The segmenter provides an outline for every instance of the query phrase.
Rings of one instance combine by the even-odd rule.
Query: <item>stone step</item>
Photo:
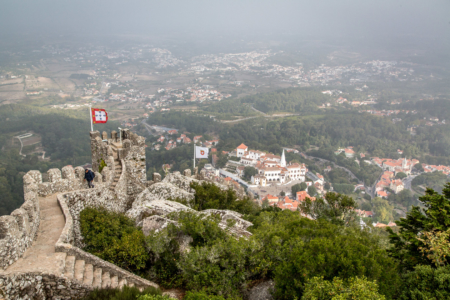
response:
[[[93,265],[91,264],[87,264],[85,267],[85,269],[83,283],[89,286],[92,286],[93,282]]]
[[[102,288],[105,288],[110,287],[111,283],[110,274],[109,272],[105,272],[104,274],[103,272],[102,279]]]
[[[75,265],[75,270],[74,277],[77,281],[82,282],[83,282],[84,273],[85,267],[85,261],[83,260],[76,260]]]
[[[111,278],[111,288],[117,288],[118,286],[118,278],[119,277],[115,276]]]
[[[118,284],[118,287],[121,289],[125,286],[127,285],[127,280],[125,279],[121,279]]]
[[[69,279],[73,279],[74,277],[75,262],[76,260],[75,256],[67,256],[66,259],[65,264],[65,268],[64,273],[65,277]]]
[[[93,276],[93,287],[96,288],[101,288],[102,286],[102,269],[100,268],[95,268]]]
[[[62,252],[56,252],[58,253],[54,253],[53,258],[55,263],[57,267],[57,272],[62,275],[63,273],[64,275],[65,266],[65,262],[67,255],[66,253]]]

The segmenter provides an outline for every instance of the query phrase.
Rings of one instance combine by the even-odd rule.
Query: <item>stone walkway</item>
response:
[[[50,274],[61,275],[64,270],[64,261],[66,254],[64,253],[55,253],[55,245],[65,225],[65,219],[57,200],[56,194],[53,195],[39,198],[40,210],[40,224],[37,238],[33,243],[31,247],[26,250],[23,256],[4,271],[0,271],[0,274],[8,274],[20,272],[45,272]]]

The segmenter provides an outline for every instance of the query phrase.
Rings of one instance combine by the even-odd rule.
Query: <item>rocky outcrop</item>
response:
[[[126,215],[129,217],[134,219],[137,225],[141,226],[141,221],[146,217],[154,215],[166,215],[173,212],[184,210],[190,210],[190,208],[174,201],[166,201],[166,199],[173,199],[177,198],[184,199],[188,201],[194,198],[194,194],[186,191],[168,182],[158,182],[145,189],[142,193],[139,194],[133,203],[131,209],[127,211]]]
[[[247,298],[249,300],[273,300],[274,298],[272,294],[275,288],[275,284],[273,280],[269,280],[260,283],[255,286],[248,291]]]
[[[246,237],[251,236],[251,233],[245,230],[253,224],[243,219],[241,214],[228,210],[221,210],[211,209],[198,212],[180,203],[174,201],[158,199],[155,199],[151,201],[144,202],[145,207],[136,207],[127,212],[128,217],[134,217],[138,226],[142,227],[144,234],[147,235],[152,232],[158,232],[170,224],[179,224],[174,220],[166,216],[172,213],[187,211],[205,216],[218,216],[220,219],[219,227],[238,237]]]
[[[229,210],[225,210],[208,209],[198,213],[209,216],[219,216],[221,220],[219,225],[222,229],[227,230],[234,235],[240,237],[246,237],[251,236],[251,233],[246,230],[249,227],[253,225],[252,223],[243,219],[241,214],[234,211]],[[232,224],[232,227],[228,226]]]

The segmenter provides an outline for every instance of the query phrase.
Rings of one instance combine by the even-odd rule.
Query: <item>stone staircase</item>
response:
[[[12,264],[5,270],[0,269],[0,277],[4,278],[10,277],[12,281],[21,274],[30,274],[29,278],[45,277],[52,278],[47,280],[54,284],[56,279],[67,288],[71,287],[70,282],[76,282],[80,284],[80,288],[86,290],[91,290],[95,288],[121,288],[125,286],[131,287],[135,286],[141,290],[149,286],[159,287],[158,285],[139,277],[90,254],[86,253],[78,248],[78,253],[83,256],[75,256],[62,251],[57,251],[55,245],[62,233],[66,223],[65,217],[57,200],[57,194],[53,194],[47,197],[39,197],[40,213],[41,220],[36,240],[33,243],[25,252],[22,257]],[[21,290],[23,283],[17,281],[18,289]],[[76,252],[77,248],[74,247],[70,249]],[[0,291],[3,285],[0,282]],[[10,299],[23,299],[15,297]],[[111,269],[112,265],[116,269]]]
[[[115,158],[114,161],[115,167],[114,165],[114,170],[115,170],[113,182],[110,186],[110,190],[114,190],[119,180],[122,173],[122,166],[120,160],[119,160]]]
[[[109,272],[105,272],[100,268],[95,268],[92,264],[88,264],[83,260],[78,260],[73,256],[69,256],[67,255],[64,261],[63,276],[71,280],[75,279],[77,281],[82,284],[96,288],[122,288],[123,286],[127,286],[131,287],[134,286],[134,283],[128,283],[126,279],[119,278],[118,276],[112,276]]]

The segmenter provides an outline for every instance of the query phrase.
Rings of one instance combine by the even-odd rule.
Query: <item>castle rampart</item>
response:
[[[87,207],[105,207],[108,211],[129,212],[132,205],[138,197],[150,196],[165,201],[178,195],[193,197],[194,192],[190,186],[191,182],[207,181],[214,182],[222,189],[232,188],[236,190],[239,198],[246,195],[242,187],[234,185],[214,177],[209,178],[204,171],[193,170],[195,175],[191,176],[191,170],[185,170],[181,176],[180,172],[169,173],[162,181],[160,174],[154,172],[152,181],[147,181],[145,150],[145,139],[125,129],[119,133],[112,131],[109,139],[107,133],[91,132],[92,169],[95,173],[95,188],[89,189],[84,179],[85,168],[67,166],[61,169],[49,169],[47,175],[48,181],[44,182],[42,174],[38,171],[29,171],[24,177],[24,204],[9,215],[0,217],[0,268],[7,270],[0,274],[0,293],[11,298],[31,299],[35,297],[48,298],[71,299],[73,295],[81,296],[93,289],[94,284],[91,280],[80,282],[78,278],[66,277],[72,264],[72,273],[75,260],[89,267],[84,272],[103,271],[106,276],[105,286],[108,286],[108,280],[122,280],[122,283],[142,287],[158,286],[82,250],[83,242],[80,230],[80,212]],[[63,217],[65,222],[61,224],[57,233],[58,239],[55,245],[56,238],[52,240],[55,252],[50,260],[54,265],[47,269],[38,272],[30,268],[28,263],[35,258],[24,253],[29,247],[32,254],[36,247],[32,245],[34,240],[38,243],[47,240],[47,233],[37,235],[41,224],[48,226],[49,218],[45,217],[47,210],[41,210],[40,200],[44,208],[48,200],[54,203],[52,214],[58,213],[61,221]],[[17,265],[21,266],[23,271],[17,271]]]

